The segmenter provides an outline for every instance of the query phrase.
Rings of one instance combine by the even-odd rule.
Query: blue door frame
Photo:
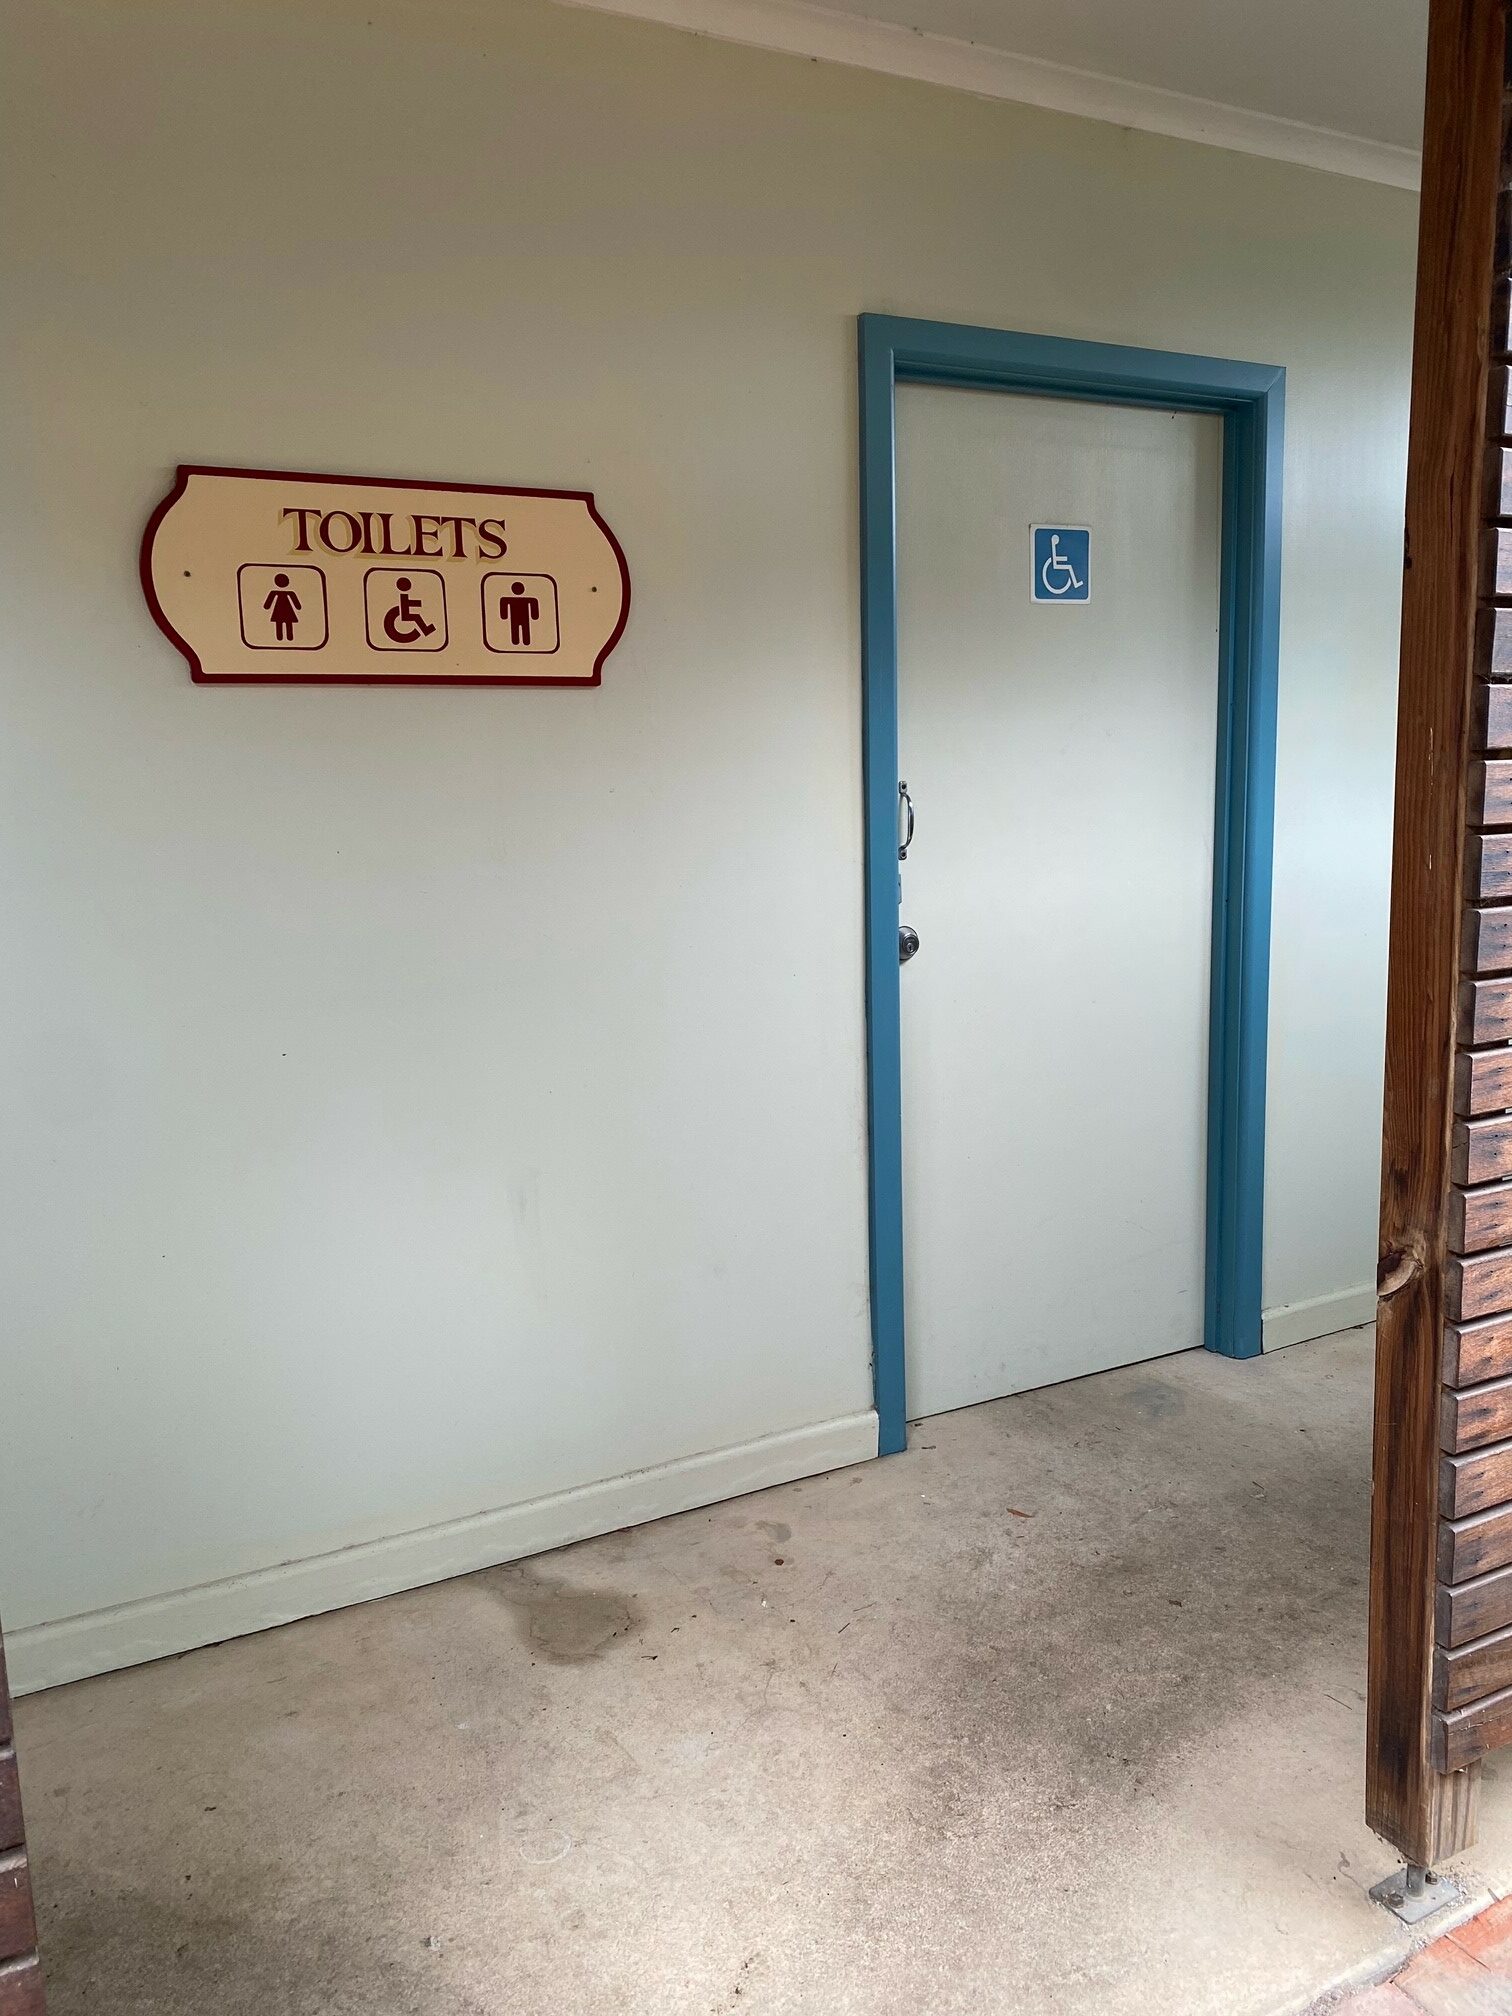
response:
[[[1252,1357],[1260,1351],[1266,1059],[1278,656],[1284,369],[1247,363],[871,314],[860,316],[861,525],[871,1283],[875,1395],[882,1455],[906,1447],[906,1401],[897,818],[898,793],[895,388],[901,382],[993,389],[1033,395],[1219,414],[1223,421],[1223,507],[1207,1157],[1205,1344],[1225,1356]]]

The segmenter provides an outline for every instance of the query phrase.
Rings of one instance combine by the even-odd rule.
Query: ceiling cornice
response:
[[[1144,84],[1069,67],[980,44],[857,16],[806,0],[561,0],[565,4],[641,19],[726,41],[830,61],[1159,134],[1411,190],[1419,187],[1420,165],[1416,151]]]

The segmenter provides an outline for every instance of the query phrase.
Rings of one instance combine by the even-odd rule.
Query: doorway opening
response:
[[[976,388],[1120,407],[1218,416],[1222,427],[1215,767],[1204,1184],[1203,1343],[1237,1358],[1260,1352],[1266,1040],[1277,680],[1284,371],[1276,367],[868,314],[860,318],[864,768],[865,788],[870,1222],[874,1371],[880,1454],[905,1447],[907,1414],[900,917],[899,645],[897,387],[902,384]],[[1049,592],[1067,592],[1084,547],[1065,535],[1045,550]],[[1034,526],[1036,560],[1042,536],[1083,532],[1085,528]],[[1099,1169],[1095,1147],[1088,1143],[1088,1175]]]

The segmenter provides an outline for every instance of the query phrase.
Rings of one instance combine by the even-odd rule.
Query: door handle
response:
[[[901,836],[898,847],[898,858],[900,862],[905,861],[914,836],[915,817],[913,804],[906,781],[900,780],[898,785],[899,817]]]
[[[906,963],[913,958],[919,949],[920,941],[917,931],[912,926],[899,925],[899,965]]]

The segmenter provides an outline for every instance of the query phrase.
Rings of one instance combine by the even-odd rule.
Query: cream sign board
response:
[[[144,591],[158,625],[184,655],[197,682],[596,685],[629,616],[629,578],[623,552],[589,493],[180,465],[173,489],[155,509],[144,537],[141,562]]]

